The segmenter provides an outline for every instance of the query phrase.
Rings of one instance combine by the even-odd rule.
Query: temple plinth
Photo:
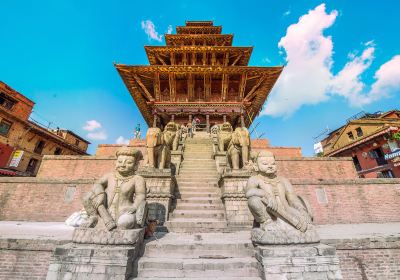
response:
[[[221,124],[225,120],[230,122],[234,128],[243,124],[248,127],[260,111],[268,95],[283,69],[283,66],[273,67],[249,67],[248,63],[252,52],[252,47],[232,47],[233,34],[222,34],[222,26],[214,26],[213,21],[187,21],[185,26],[178,26],[175,34],[165,34],[166,46],[145,46],[150,65],[146,66],[115,64],[117,69],[148,125],[163,127],[172,120],[180,124],[185,124],[196,117],[208,128],[216,124]]]

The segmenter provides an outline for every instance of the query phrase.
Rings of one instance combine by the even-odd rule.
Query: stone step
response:
[[[208,218],[209,219],[201,218],[174,218],[164,223],[165,225],[170,232],[192,233],[201,232],[219,232],[222,230],[227,228],[227,224],[225,219],[221,220]]]
[[[254,257],[254,247],[250,238],[250,231],[240,231],[233,233],[201,233],[195,234],[173,233],[161,234],[146,242],[144,257],[155,258],[185,258],[189,259],[220,258],[229,258]]]
[[[222,204],[222,203],[221,199],[200,198],[187,198],[183,199],[178,199],[177,201],[177,205],[188,203],[191,204]]]
[[[220,197],[220,196],[217,192],[213,193],[194,193],[180,192],[181,198],[182,199],[189,199],[193,198],[206,199],[204,198],[213,199],[219,199]]]
[[[177,176],[176,177],[177,180],[184,179],[196,179],[205,180],[212,179],[216,180],[219,178],[218,174],[206,173],[201,174],[195,173],[194,172],[191,174],[184,174],[187,176],[183,176],[181,173]]]
[[[214,193],[219,193],[219,189],[215,187],[209,186],[211,187],[207,187],[201,186],[203,187],[194,186],[191,184],[179,184],[178,187],[179,192],[182,193],[187,192],[206,193],[210,192]]]
[[[181,259],[159,258],[153,258],[143,257],[139,260],[138,267],[139,270],[138,277],[151,277],[155,278],[162,277],[175,277],[179,278],[194,277],[208,277],[213,278],[217,275],[227,277],[229,276],[256,277],[260,276],[258,269],[259,265],[255,258],[248,257],[244,258],[208,259]]]
[[[193,280],[204,280],[204,277],[184,277],[186,278],[178,277],[166,277],[168,278],[162,277],[158,277],[156,278],[152,277],[146,278],[148,277],[140,277],[136,278],[132,278],[129,280],[147,280],[151,279],[160,280],[174,280],[178,279]],[[262,278],[260,277],[237,277],[233,276],[229,277],[221,277],[215,276],[211,278],[214,280],[262,280]]]
[[[223,220],[225,219],[225,212],[222,210],[175,210],[171,215],[171,221],[172,219],[183,218],[199,218],[210,219],[208,218]]]
[[[177,211],[184,210],[182,211],[191,210],[224,210],[224,206],[222,203],[217,205],[209,204],[201,204],[185,203],[181,203],[176,206],[175,211],[179,210]]]

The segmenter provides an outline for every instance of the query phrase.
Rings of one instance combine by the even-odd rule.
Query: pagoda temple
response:
[[[253,67],[248,65],[252,51],[252,47],[232,47],[233,34],[222,34],[222,26],[214,26],[213,21],[187,21],[185,26],[178,26],[175,34],[165,34],[166,46],[144,46],[150,65],[135,65],[115,64],[117,69],[149,127],[164,127],[170,120],[180,124],[191,122],[193,118],[198,118],[205,130],[209,131],[211,126],[227,121],[231,123],[233,127],[244,126],[249,127],[260,111],[268,95],[283,69],[283,66],[273,67]]]

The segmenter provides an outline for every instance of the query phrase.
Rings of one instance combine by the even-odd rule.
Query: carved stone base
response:
[[[265,279],[272,280],[297,279],[330,279],[334,280],[339,279],[343,279],[341,273],[338,255],[337,257],[335,248],[327,245],[317,243],[317,244],[298,245],[264,246],[257,247],[256,252],[256,257],[263,267],[263,272]]]
[[[297,244],[316,243],[320,241],[318,233],[313,225],[309,225],[309,229],[304,233],[296,229],[282,220],[278,219],[277,221],[273,222],[268,225],[266,231],[259,228],[253,228],[251,234],[251,238],[254,243],[264,245],[287,244]]]
[[[143,238],[133,246],[119,245],[121,246],[109,246],[86,244],[82,244],[70,243],[56,248],[51,259],[46,279],[48,280],[71,279],[76,279],[95,280],[99,279],[106,280],[121,280],[130,279],[137,275],[137,261],[143,252]]]
[[[138,243],[142,243],[144,236],[144,228],[126,230],[116,229],[112,231],[109,231],[105,229],[89,228],[76,228],[73,233],[72,241],[75,243],[91,244],[112,245],[134,245]]]

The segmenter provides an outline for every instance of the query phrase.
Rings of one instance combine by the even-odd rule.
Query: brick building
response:
[[[368,114],[363,112],[349,119],[345,125],[330,133],[325,139],[321,141],[324,156],[333,157],[352,157],[356,169],[360,177],[373,178],[385,177],[387,178],[400,177],[400,111],[396,110],[392,110],[385,113]]]
[[[36,123],[30,119],[33,107],[35,103],[24,96],[0,80],[0,175],[25,175],[29,176],[36,175],[37,171],[42,159],[43,155],[86,155],[89,142],[71,131],[62,129],[51,130]]]

